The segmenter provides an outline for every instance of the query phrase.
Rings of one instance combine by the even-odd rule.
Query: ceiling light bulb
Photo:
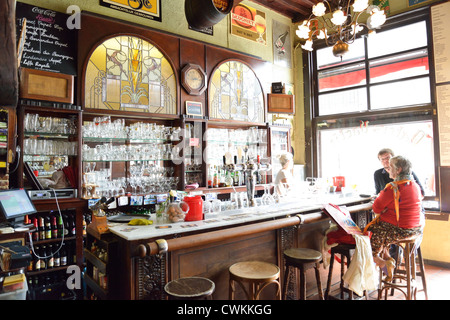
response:
[[[356,12],[361,12],[367,8],[369,4],[368,5],[368,0],[355,0],[354,4],[353,5],[353,11]]]
[[[322,2],[320,2],[318,3],[312,7],[312,13],[317,17],[319,17],[325,15],[326,9],[325,4]]]
[[[296,34],[299,38],[304,39],[308,39],[309,37],[310,30],[308,26],[307,25],[307,21],[303,21],[303,23],[302,24],[298,26],[298,30],[296,30]]]
[[[317,39],[323,39],[327,38],[327,31],[326,29],[322,29],[321,31],[320,29],[318,36],[317,34]]]
[[[314,42],[310,39],[306,41],[304,45],[301,46],[302,49],[309,51],[313,51],[312,45],[313,43]]]
[[[386,14],[385,16],[384,10],[380,10],[378,7],[374,7],[371,12],[371,16],[368,18],[367,22],[369,26],[369,28],[378,28],[385,23],[386,19]]]
[[[331,20],[334,25],[340,25],[344,24],[347,19],[347,16],[345,16],[343,11],[339,9],[334,12],[332,17]]]

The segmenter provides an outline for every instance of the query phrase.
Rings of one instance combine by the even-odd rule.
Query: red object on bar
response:
[[[336,190],[337,192],[341,191],[341,188],[344,187],[345,187],[345,177],[343,176],[335,176],[337,177],[333,177],[333,186],[336,186]]]
[[[183,201],[187,203],[189,207],[189,210],[187,214],[186,213],[185,221],[194,221],[203,220],[203,200],[201,196],[199,195],[195,195],[197,196],[188,196],[184,197]]]

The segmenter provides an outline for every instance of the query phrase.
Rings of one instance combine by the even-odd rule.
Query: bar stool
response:
[[[384,290],[385,292],[385,299],[387,299],[387,293],[389,289],[399,290],[401,292],[405,295],[406,300],[416,299],[417,288],[416,283],[416,261],[415,263],[416,256],[415,247],[415,243],[418,237],[417,236],[395,242],[394,243],[402,247],[404,251],[405,271],[404,275],[397,271],[393,274],[393,279],[389,282],[382,279],[382,272],[380,269],[380,288],[378,294],[378,299],[380,300]],[[395,280],[407,281],[406,283],[400,282],[395,282]]]
[[[421,251],[421,246],[419,246],[416,250],[417,255],[416,256],[417,262],[419,266],[420,272],[415,272],[417,273],[415,274],[420,276],[422,281],[422,287],[425,295],[425,299],[428,300],[428,296],[426,278],[424,263],[423,257]],[[400,252],[400,248],[401,247],[397,246],[397,252],[396,267],[394,271],[394,273],[406,274],[405,270],[399,268],[402,262],[400,258],[401,256],[399,250]],[[393,287],[391,291],[391,297],[394,293]]]
[[[328,300],[330,297],[331,284],[333,268],[334,265],[335,255],[339,254],[341,259],[340,282],[340,299],[344,299],[344,294],[347,293],[348,295],[348,299],[351,300],[353,299],[353,291],[345,287],[344,284],[343,277],[345,273],[345,265],[347,262],[347,268],[350,263],[352,254],[356,248],[356,244],[339,244],[331,249],[331,255],[329,268],[329,272],[327,282],[327,287],[325,293],[325,300]],[[368,295],[367,291],[364,291],[365,296],[368,301]]]
[[[286,299],[287,289],[289,276],[291,269],[291,267],[298,268],[300,272],[300,300],[306,300],[306,270],[313,268],[315,269],[315,273],[318,291],[320,300],[323,300],[323,295],[321,283],[319,270],[320,266],[320,262],[322,259],[322,254],[318,251],[310,249],[304,248],[291,248],[284,251],[284,256],[286,269],[284,279],[284,287],[283,298]]]
[[[236,263],[229,267],[229,299],[234,301],[235,287],[235,283],[238,283],[243,290],[248,300],[258,300],[259,296],[264,288],[273,283],[277,285],[277,298],[281,300],[281,293],[279,279],[280,270],[279,267],[271,263],[259,261],[247,261]],[[245,289],[244,283],[249,283],[249,290]]]
[[[201,277],[186,277],[173,280],[166,284],[164,288],[170,299],[175,300],[194,300],[211,299],[212,294],[215,290],[215,286],[214,282],[209,279]]]

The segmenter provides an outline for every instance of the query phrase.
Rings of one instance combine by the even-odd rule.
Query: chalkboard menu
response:
[[[47,71],[74,75],[77,73],[76,60],[77,29],[67,29],[66,21],[70,15],[35,6],[17,2],[16,5],[16,37],[19,42],[24,20],[26,18],[26,35],[20,67]]]

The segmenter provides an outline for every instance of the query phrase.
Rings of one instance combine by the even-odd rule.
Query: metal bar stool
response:
[[[396,242],[396,244],[402,247],[404,251],[405,270],[405,274],[401,274],[400,272],[395,272],[392,280],[389,282],[382,279],[382,272],[380,269],[380,288],[378,292],[378,299],[380,300],[382,297],[383,291],[385,291],[385,299],[387,299],[387,293],[389,289],[393,289],[398,290],[405,295],[406,300],[416,299],[417,288],[416,283],[416,261],[415,263],[416,256],[415,243],[418,237],[416,236]],[[400,280],[400,282],[396,282],[396,280]]]
[[[320,300],[323,300],[323,295],[321,283],[319,270],[320,266],[320,262],[322,259],[322,254],[318,251],[310,249],[304,248],[291,248],[284,251],[285,265],[286,267],[284,281],[284,289],[283,298],[286,299],[287,289],[289,276],[291,269],[291,267],[298,268],[300,272],[300,300],[306,300],[306,271],[311,268],[315,268],[315,273],[318,291]]]
[[[243,262],[238,262],[229,267],[229,299],[234,301],[235,293],[235,283],[238,283],[243,290],[248,300],[258,300],[261,293],[264,288],[273,283],[277,285],[277,291],[276,295],[278,299],[281,299],[281,293],[279,279],[280,270],[279,267],[271,263],[256,261],[247,261]],[[243,284],[248,282],[249,286],[248,291]]]
[[[164,290],[169,295],[169,299],[176,300],[194,300],[211,299],[215,288],[214,282],[209,279],[201,277],[185,277],[187,278],[182,278],[171,281],[165,285]]]

